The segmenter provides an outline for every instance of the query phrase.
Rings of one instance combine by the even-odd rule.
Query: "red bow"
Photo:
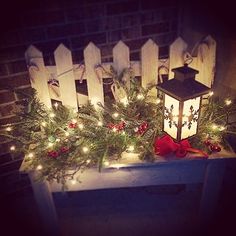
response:
[[[205,157],[208,157],[207,153],[204,152],[200,150],[192,148],[188,140],[187,139],[183,140],[178,143],[174,142],[174,140],[168,135],[166,135],[160,138],[156,138],[155,141],[154,146],[155,150],[155,154],[164,156],[166,155],[174,152],[177,157],[182,157],[186,156],[187,152],[191,152],[200,154]]]

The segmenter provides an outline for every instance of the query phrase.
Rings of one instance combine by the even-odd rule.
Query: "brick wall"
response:
[[[18,98],[14,93],[7,90],[8,85],[20,89],[27,89],[29,86],[29,79],[27,71],[27,67],[24,58],[24,52],[29,45],[33,44],[41,50],[44,54],[45,64],[50,65],[54,64],[53,52],[60,43],[64,43],[68,48],[72,50],[73,62],[78,63],[82,62],[83,58],[83,49],[91,40],[101,49],[103,61],[110,61],[113,47],[119,40],[123,40],[130,48],[131,54],[131,60],[139,59],[140,48],[147,39],[152,38],[160,47],[160,52],[161,56],[168,56],[168,45],[178,36],[179,20],[179,12],[180,8],[175,1],[171,0],[105,0],[88,0],[84,1],[78,0],[44,0],[40,1],[34,1],[25,3],[22,1],[12,7],[11,3],[2,9],[1,20],[1,30],[5,34],[1,34],[0,41],[0,124],[6,124],[14,120],[15,102]],[[30,183],[25,177],[19,176],[17,170],[20,166],[21,160],[19,157],[15,158],[8,154],[9,144],[2,143],[0,147],[0,171],[1,181],[5,181],[7,190],[12,191],[12,185],[7,184],[13,181],[20,188]]]

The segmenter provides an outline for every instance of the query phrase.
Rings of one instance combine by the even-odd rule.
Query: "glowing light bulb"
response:
[[[113,115],[116,119],[119,115],[119,113],[115,112],[114,114],[113,112]]]
[[[78,126],[81,131],[84,127],[84,126],[81,122]]]
[[[59,105],[56,101],[54,104],[55,109],[56,108],[57,109]]]
[[[86,146],[82,148],[83,152],[86,153],[89,151],[88,146],[87,148]]]
[[[214,95],[214,92],[212,91],[210,91],[208,95],[210,96],[210,97]]]
[[[226,128],[224,126],[220,126],[219,129],[221,131],[225,130]]]
[[[144,99],[144,95],[142,94],[138,94],[137,97],[138,100],[140,100]]]
[[[31,158],[35,155],[33,153],[29,153],[28,156],[30,158]]]
[[[124,131],[123,130],[121,134],[124,135],[127,133]]]
[[[65,132],[65,136],[69,136],[69,132]]]
[[[97,125],[99,126],[103,126],[103,123],[100,121],[98,121]]]
[[[53,143],[49,142],[48,145],[48,147],[52,147],[53,145]]]
[[[160,104],[161,100],[160,98],[157,98],[156,103],[159,104]]]
[[[109,162],[107,161],[105,161],[104,164],[105,166],[109,166]]]
[[[225,102],[225,103],[228,107],[232,102],[230,99],[226,99]]]
[[[10,148],[11,151],[15,151],[16,149],[16,148],[13,144]]]
[[[85,161],[87,162],[86,163],[88,164],[92,161],[89,159]]]
[[[7,127],[6,130],[6,131],[10,132],[8,131],[12,131],[12,128],[11,127]]]
[[[217,129],[217,125],[213,124],[212,127],[213,130],[216,130]]]
[[[58,138],[56,138],[56,142],[60,142],[61,140]]]
[[[124,106],[127,106],[129,103],[127,97],[125,97],[119,100],[121,101],[119,102],[123,103]]]
[[[118,129],[114,127],[112,130],[113,132],[117,132]]]
[[[55,114],[54,113],[50,113],[49,116],[50,118],[54,118],[55,116]]]
[[[73,124],[77,123],[77,120],[75,119],[73,119],[71,120]]]
[[[47,123],[46,125],[46,122],[42,122],[41,125],[44,127],[46,127]]]
[[[72,185],[74,185],[78,182],[74,179],[72,179],[71,182]]]
[[[42,165],[38,165],[36,168],[36,170],[42,170],[43,168],[43,166]]]
[[[127,150],[131,152],[135,151],[134,150],[134,146],[133,145],[129,145],[131,146],[128,146]]]

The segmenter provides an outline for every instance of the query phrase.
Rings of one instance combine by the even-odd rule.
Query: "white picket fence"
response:
[[[35,47],[31,45],[26,51],[25,56],[28,67],[31,80],[31,86],[37,90],[40,101],[44,103],[47,107],[51,108],[51,99],[59,101],[64,105],[76,108],[90,100],[93,105],[100,101],[104,105],[104,99],[103,82],[108,76],[105,71],[109,71],[111,65],[119,72],[126,68],[132,68],[135,76],[141,76],[142,86],[145,87],[149,84],[157,83],[158,75],[169,74],[169,79],[173,77],[172,69],[183,65],[185,61],[192,61],[189,66],[200,71],[196,79],[207,86],[211,87],[214,79],[216,51],[216,41],[210,36],[208,36],[197,44],[192,52],[188,52],[188,45],[183,39],[179,37],[170,45],[169,52],[169,58],[163,59],[158,59],[159,55],[159,47],[151,38],[141,47],[141,61],[130,61],[130,52],[128,47],[120,40],[113,49],[113,62],[105,63],[101,63],[101,52],[99,48],[91,42],[88,45],[84,50],[84,64],[73,64],[72,59],[71,51],[61,43],[54,52],[56,66],[45,66],[43,58],[43,53]],[[87,80],[88,96],[76,92],[75,80]],[[53,81],[52,78],[56,79],[59,83],[59,87],[53,84],[49,84],[48,81]],[[152,91],[156,95],[156,89]]]

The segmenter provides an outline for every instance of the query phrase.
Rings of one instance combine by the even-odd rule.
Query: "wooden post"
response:
[[[37,92],[37,96],[42,103],[44,103],[49,109],[51,106],[51,101],[47,82],[48,80],[48,74],[45,67],[42,52],[32,45],[26,50],[25,54],[25,58],[27,63],[30,76],[31,87],[35,89]]]
[[[35,180],[37,176],[37,172],[32,170],[29,174],[30,179],[34,194],[35,199],[38,206],[38,208],[41,218],[45,234],[46,235],[54,235],[59,236],[59,229],[57,215],[52,195],[49,184],[47,181],[35,181]]]
[[[200,205],[200,220],[202,224],[206,223],[211,220],[216,210],[219,198],[219,194],[221,189],[223,179],[225,168],[225,161],[223,160],[212,160],[207,164],[204,180],[202,194]]]
[[[149,39],[143,46],[141,50],[141,64],[142,70],[141,68],[142,78],[142,87],[147,88],[148,85],[153,84],[157,84],[158,74],[158,55],[159,49],[158,47],[153,40]],[[150,94],[156,97],[157,96],[157,92],[156,88],[153,88],[150,92],[152,93]]]
[[[100,49],[95,46],[92,42],[90,42],[84,51],[84,57],[86,72],[87,83],[89,100],[90,100],[92,104],[96,107],[97,103],[100,102],[104,105],[104,100],[103,83],[102,78],[98,78],[98,77],[95,71],[95,67],[99,64],[101,64],[101,54]]]
[[[57,72],[57,78],[59,82],[60,89],[61,99],[63,105],[72,107],[78,110],[77,99],[76,89],[75,84],[75,80],[74,76],[72,58],[71,51],[62,44],[60,44],[55,51],[54,54],[56,64]]]
[[[180,67],[184,65],[184,54],[186,51],[187,47],[187,43],[180,37],[179,37],[170,45],[169,62],[169,79],[171,79],[174,77],[174,73],[171,71],[173,68]]]

